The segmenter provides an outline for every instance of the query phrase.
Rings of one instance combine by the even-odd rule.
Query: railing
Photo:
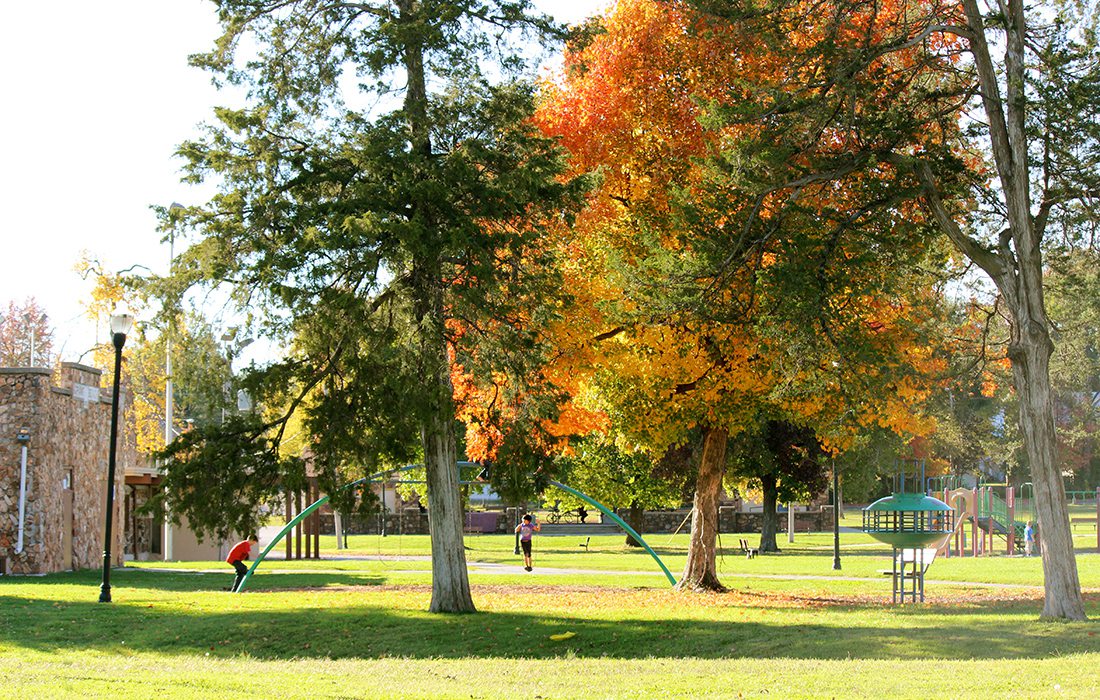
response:
[[[1095,490],[1089,491],[1066,491],[1066,497],[1068,502],[1073,505],[1082,504],[1088,504],[1095,503],[1097,495]]]
[[[978,517],[990,517],[1007,527],[1011,524],[1009,517],[1009,511],[1007,503],[1005,500],[987,488],[978,502]]]

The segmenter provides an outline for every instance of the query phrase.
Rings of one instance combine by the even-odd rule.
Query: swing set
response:
[[[622,528],[640,544],[655,561],[665,575],[671,585],[676,585],[676,580],[667,567],[656,553],[637,532],[609,508],[585,494],[557,481],[549,481],[550,484],[577,497],[596,508]],[[239,594],[246,586],[254,573],[272,550],[300,523],[329,501],[329,495],[325,495],[302,510],[283,527],[255,560],[237,588]],[[337,490],[337,493],[387,479],[391,474],[407,472],[424,466],[416,464],[379,472],[349,483]],[[455,468],[479,466],[475,462],[458,461]],[[483,482],[459,479],[459,485],[481,483]],[[400,481],[396,483],[423,483],[418,481]]]

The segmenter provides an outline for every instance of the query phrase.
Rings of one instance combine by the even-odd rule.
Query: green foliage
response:
[[[162,420],[164,415],[165,357],[167,342],[170,336],[175,426],[177,431],[185,429],[186,422],[199,427],[220,423],[224,410],[236,410],[236,389],[224,348],[219,341],[219,335],[207,320],[193,312],[182,316],[168,331],[163,330],[157,337],[134,346],[128,357],[127,369],[132,389],[142,400],[155,407]]]
[[[227,1],[217,3],[224,33],[212,51],[192,57],[192,63],[247,89],[248,105],[217,110],[203,137],[180,145],[188,181],[217,180],[220,190],[206,206],[187,209],[181,220],[198,230],[199,240],[178,257],[173,276],[159,284],[159,295],[172,301],[194,285],[226,287],[260,332],[294,345],[288,358],[249,372],[242,382],[267,413],[251,430],[208,434],[216,442],[238,439],[266,441],[253,466],[268,484],[281,469],[295,470],[295,461],[276,457],[289,420],[300,420],[323,484],[332,488],[378,468],[426,458],[429,471],[451,468],[453,402],[447,353],[480,372],[473,347],[494,344],[493,365],[504,355],[537,359],[525,328],[557,288],[543,238],[578,205],[584,180],[565,181],[561,152],[532,126],[533,92],[513,43],[524,33],[555,37],[559,31],[549,20],[531,13],[529,3],[497,0],[475,5],[412,1],[336,4],[315,0],[260,3]],[[176,460],[203,458],[204,449],[175,452]],[[236,451],[214,446],[215,457],[230,458]],[[237,494],[248,500],[265,492],[260,489]]]
[[[608,438],[597,434],[577,441],[572,456],[559,458],[563,468],[559,480],[613,509],[636,507],[647,509],[659,509],[680,506],[684,486],[691,473],[687,464],[681,464],[679,469],[670,468],[670,460],[655,460],[648,454],[638,451],[625,451]],[[560,501],[564,510],[574,509],[584,504],[578,498],[557,489],[550,489],[544,497],[547,501]]]
[[[748,485],[750,489],[768,491],[781,502],[808,502],[826,489],[827,465],[819,443],[812,429],[785,420],[767,419],[731,438],[728,460],[727,478],[734,484]]]
[[[277,505],[279,496],[284,488],[299,488],[305,485],[305,468],[301,459],[279,457],[272,440],[263,437],[265,427],[255,415],[229,416],[224,423],[196,428],[181,435],[160,456],[164,458],[163,487],[144,508],[156,513],[166,506],[174,523],[180,524],[182,515],[186,515],[188,523],[198,536],[224,540],[234,536],[255,536],[265,516],[265,507]]]
[[[1044,249],[1052,253],[1072,254],[1074,250],[1095,250],[1100,220],[1100,125],[1095,118],[1096,105],[1100,103],[1100,54],[1096,42],[1096,3],[1064,3],[1051,22],[1033,16],[1034,27],[1030,29],[1030,63],[1024,75],[1027,85],[1026,133],[1033,162],[1031,170],[1037,206],[1036,222],[1044,236],[1042,242]]]
[[[868,503],[890,494],[890,487],[898,459],[911,458],[913,450],[909,440],[888,429],[865,430],[852,446],[828,461],[830,470],[834,464],[838,472],[843,500],[852,503]]]
[[[535,439],[532,425],[520,422],[509,425],[504,433],[495,458],[488,466],[488,480],[494,491],[509,505],[520,505],[538,501],[546,489],[550,480],[560,478],[560,465],[548,455],[543,447],[546,442]]]
[[[1051,359],[1051,380],[1056,393],[1058,433],[1063,472],[1073,472],[1072,481],[1067,479],[1067,488],[1090,489],[1100,485],[1100,393],[1100,328],[1100,261],[1095,250],[1081,250],[1054,257],[1047,279],[1047,300],[1049,313],[1056,329],[1057,347]]]

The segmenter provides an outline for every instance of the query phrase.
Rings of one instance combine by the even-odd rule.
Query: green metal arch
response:
[[[601,512],[609,517],[634,538],[637,542],[641,543],[643,547],[657,563],[668,579],[671,585],[675,586],[677,581],[657,554],[640,535],[616,514],[611,510],[587,495],[557,481],[549,481],[550,484],[575,496],[594,506]]]
[[[254,572],[279,542],[303,520],[329,500],[329,495],[325,495],[317,501],[306,508],[285,525],[255,560],[237,588],[238,593],[243,590]],[[407,466],[374,474],[352,482],[338,489],[337,493],[381,478],[392,473],[409,471],[422,465],[407,465]],[[458,462],[458,466],[473,464],[468,462]]]
[[[555,481],[549,483],[587,502],[609,517],[639,542],[657,563],[672,585],[676,585],[676,580],[656,553],[640,535],[616,514],[605,506],[587,495],[570,487]],[[303,520],[327,502],[330,498],[327,494],[306,508],[285,525],[254,561],[237,589],[238,594],[244,589],[255,571],[279,542]],[[374,474],[352,482],[340,488],[336,493],[367,483],[372,482],[390,474],[412,470],[423,465],[407,465],[407,466]],[[456,466],[471,466],[472,462],[458,462]]]

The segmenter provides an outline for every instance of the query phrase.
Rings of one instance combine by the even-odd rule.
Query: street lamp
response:
[[[832,460],[833,494],[833,523],[834,545],[834,551],[833,570],[841,570],[840,549],[839,524],[839,510],[840,506],[838,473],[835,458]]]
[[[114,506],[114,489],[116,462],[121,365],[123,345],[135,319],[125,308],[116,308],[110,319],[110,327],[115,354],[114,381],[112,400],[107,488],[102,582],[99,602],[111,602],[110,567],[113,508]]]
[[[171,360],[172,348],[172,335],[174,314],[168,316],[165,331],[165,418],[164,433],[165,449],[169,446],[174,439],[174,401],[173,380]],[[174,241],[176,225],[181,215],[185,210],[183,205],[173,201],[168,208],[168,216],[171,223],[168,240],[170,245],[168,275],[172,275],[174,263]],[[164,514],[162,554],[165,561],[170,561],[174,559],[174,547],[172,527],[170,515],[166,508]]]
[[[23,318],[30,330],[30,342],[28,367],[35,367],[36,333],[36,324],[38,320],[37,315],[30,312],[25,312]]]
[[[839,481],[835,455],[832,459],[833,505],[833,548],[834,552],[833,565],[833,570],[841,570],[840,547],[840,528],[839,524],[841,503],[840,505]],[[835,361],[831,363],[837,374],[837,383],[842,401],[846,402],[839,361]],[[840,415],[837,426],[842,427],[847,416],[853,409],[849,407]]]

